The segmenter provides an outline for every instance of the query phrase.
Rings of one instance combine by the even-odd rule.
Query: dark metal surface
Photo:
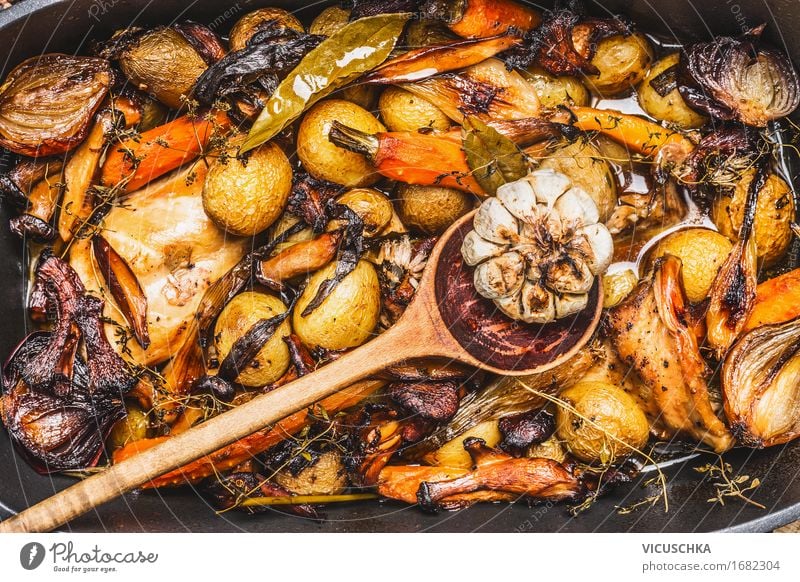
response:
[[[66,529],[74,531],[273,531],[297,532],[530,531],[566,532],[675,531],[769,531],[800,517],[800,443],[761,451],[737,450],[725,456],[737,471],[761,478],[762,484],[753,494],[754,499],[766,506],[766,511],[732,499],[723,506],[708,502],[716,489],[693,468],[717,458],[696,458],[667,467],[669,512],[662,505],[619,516],[614,505],[627,505],[656,492],[655,488],[641,486],[652,474],[645,475],[636,483],[619,489],[576,518],[570,517],[563,506],[488,504],[453,513],[425,514],[414,508],[391,502],[365,502],[328,508],[325,520],[318,523],[273,512],[252,516],[234,512],[217,515],[192,488],[130,494],[72,522]],[[91,40],[107,38],[114,29],[127,25],[165,24],[174,19],[193,18],[224,32],[245,12],[262,5],[302,6],[301,15],[307,16],[319,10],[319,4],[266,0],[221,2],[212,0],[25,0],[0,14],[0,80],[15,64],[34,54],[57,51],[84,52]],[[770,41],[788,50],[796,62],[800,62],[800,38],[793,32],[800,21],[800,4],[795,0],[737,0],[733,2],[695,2],[691,0],[610,0],[593,4],[595,12],[625,12],[646,30],[657,31],[671,38],[710,38],[713,34],[731,34],[767,21]],[[0,216],[0,331],[0,354],[7,354],[26,332],[27,323],[23,307],[23,247],[5,228],[9,212],[5,208]],[[25,508],[61,490],[73,481],[66,477],[40,477],[15,454],[5,432],[0,432],[0,518]]]

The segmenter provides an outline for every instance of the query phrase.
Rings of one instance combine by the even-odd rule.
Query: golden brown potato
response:
[[[567,454],[560,440],[554,435],[542,443],[531,445],[526,452],[526,456],[532,458],[547,458],[552,459],[560,463],[565,460]]]
[[[369,133],[383,132],[387,129],[368,111],[351,102],[338,99],[330,99],[318,103],[308,111],[301,122],[297,137],[297,153],[305,169],[314,177],[350,187],[370,186],[381,178],[374,167],[364,156],[338,147],[329,141],[328,136],[332,122],[336,120],[350,127]]]
[[[502,441],[502,435],[499,429],[497,420],[483,421],[449,441],[437,449],[427,454],[424,459],[429,464],[438,466],[449,467],[471,468],[474,464],[470,455],[464,448],[463,441],[468,438],[473,437],[483,439],[488,447],[495,447]]]
[[[305,30],[302,24],[295,16],[283,9],[272,7],[267,7],[256,10],[245,15],[235,23],[230,32],[229,37],[229,43],[232,51],[240,50],[245,47],[247,43],[257,30],[259,26],[267,22],[275,20],[281,25],[302,32]]]
[[[459,218],[473,209],[473,200],[470,194],[453,189],[436,186],[427,186],[400,184],[397,190],[397,196],[396,207],[401,219],[406,226],[431,235],[440,234],[444,231]]]
[[[580,80],[571,76],[553,76],[537,66],[531,66],[524,77],[532,84],[542,106],[548,109],[553,109],[560,105],[567,105],[587,106],[590,102],[590,94]]]
[[[228,355],[235,341],[241,338],[254,324],[263,319],[269,319],[285,312],[287,308],[280,299],[273,295],[263,292],[247,291],[236,296],[226,305],[215,324],[214,337],[217,352],[220,362]],[[264,345],[247,369],[240,372],[235,381],[247,387],[260,387],[276,381],[285,373],[290,364],[289,348],[283,339],[291,334],[291,327],[287,317]]]
[[[120,68],[136,87],[149,94],[168,106],[174,108],[180,108],[183,104],[181,97],[189,94],[198,78],[206,69],[207,65],[192,45],[177,31],[171,28],[159,28],[144,34],[124,50],[119,59]]]
[[[221,228],[237,236],[252,236],[266,229],[278,219],[286,206],[292,183],[292,166],[280,147],[272,143],[267,143],[241,158],[234,157],[238,149],[231,147],[231,157],[220,158],[213,162],[208,172],[203,189],[203,204],[206,214]]]
[[[322,11],[312,22],[308,30],[309,34],[317,35],[330,36],[342,28],[349,22],[350,14],[350,10],[343,9],[337,6],[331,6]]]
[[[115,423],[108,438],[108,448],[112,450],[132,442],[146,438],[149,425],[148,416],[146,412],[137,404],[132,402],[125,402],[127,416]]]
[[[441,43],[452,41],[456,36],[452,33],[441,23],[435,20],[423,19],[413,19],[407,24],[405,35],[405,44],[411,48],[419,48]]]
[[[598,149],[591,144],[582,140],[578,140],[556,151],[543,160],[539,167],[543,169],[551,169],[569,176],[575,185],[585,190],[590,195],[597,205],[600,215],[601,222],[606,220],[611,214],[617,204],[617,187],[615,178],[610,166]]]
[[[381,117],[387,128],[392,131],[416,131],[422,128],[427,128],[442,131],[447,130],[451,125],[450,119],[438,108],[430,102],[402,88],[390,86],[385,89],[380,97],[378,105]]]
[[[628,36],[618,35],[604,39],[598,43],[596,52],[591,62],[600,72],[596,75],[587,75],[586,82],[593,91],[605,98],[619,96],[633,90],[636,86],[645,76],[653,59],[653,50],[645,36],[640,33],[636,33]]]
[[[303,311],[316,296],[320,285],[326,280],[333,277],[337,262],[332,262],[312,275],[306,287],[298,300],[293,313],[292,326],[296,334],[308,348],[320,347],[332,350],[340,350],[361,345],[370,338],[379,320],[381,302],[379,281],[373,265],[362,259],[353,271],[344,278],[321,304],[307,316],[302,315]]]
[[[666,121],[687,129],[701,127],[708,119],[690,108],[685,102],[676,87],[663,97],[651,86],[651,81],[657,77],[666,70],[676,65],[680,59],[680,53],[673,53],[656,62],[637,89],[639,103],[646,113],[659,120]]]
[[[682,277],[687,297],[691,302],[700,302],[706,298],[719,269],[732,250],[732,245],[726,237],[719,233],[706,228],[690,228],[677,231],[669,235],[659,242],[653,252],[650,261],[667,254],[680,258],[682,262]]]
[[[771,174],[766,183],[759,193],[756,206],[755,233],[758,259],[768,266],[773,265],[785,254],[792,240],[791,224],[795,215],[795,204],[791,189],[783,179],[775,174]],[[747,191],[754,175],[754,170],[748,170],[734,189],[732,196],[720,195],[712,206],[712,219],[722,234],[733,241],[737,241],[743,218]]]
[[[374,110],[378,100],[380,90],[379,86],[362,84],[353,84],[345,87],[332,95],[335,98],[349,101],[369,111]]]
[[[630,395],[615,385],[601,382],[581,382],[562,392],[559,397],[567,402],[576,412],[559,405],[556,416],[557,434],[572,455],[583,461],[607,464],[616,462],[636,449],[640,449],[646,444],[649,434],[649,425],[644,413]]]
[[[334,495],[342,493],[348,485],[347,472],[342,459],[342,454],[337,450],[323,452],[314,464],[300,471],[297,475],[293,475],[287,468],[279,471],[274,475],[274,480],[277,484],[296,495]]]
[[[378,234],[391,222],[393,214],[393,206],[387,197],[379,191],[371,188],[357,188],[348,191],[338,198],[337,202],[350,208],[361,218],[364,224],[364,234],[368,237],[372,237]]]

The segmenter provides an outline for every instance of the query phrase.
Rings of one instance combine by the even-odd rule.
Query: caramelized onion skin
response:
[[[800,415],[796,414],[800,406],[800,317],[784,323],[761,326],[746,333],[730,350],[723,364],[721,379],[724,399],[724,408],[734,434],[740,443],[746,446],[761,448],[785,443],[800,436]]]
[[[84,140],[95,112],[105,97],[113,80],[111,67],[106,59],[52,53],[28,59],[13,70],[0,88],[0,145],[15,153],[33,157],[59,155],[69,151]]]

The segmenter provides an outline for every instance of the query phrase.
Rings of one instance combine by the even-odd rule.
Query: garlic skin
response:
[[[535,170],[524,178],[501,186],[494,197],[485,199],[473,219],[473,229],[465,237],[461,250],[465,263],[474,268],[474,286],[480,295],[493,301],[502,312],[513,319],[535,324],[543,324],[574,315],[587,307],[589,293],[597,276],[602,275],[611,263],[614,250],[612,236],[600,219],[599,210],[589,194],[573,184],[569,177],[552,169]]]

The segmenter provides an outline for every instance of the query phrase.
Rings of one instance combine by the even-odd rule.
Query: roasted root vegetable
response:
[[[329,140],[329,133],[336,123],[341,123],[362,132],[373,134],[385,131],[385,127],[368,111],[351,102],[337,99],[330,99],[319,103],[309,110],[301,122],[297,137],[297,153],[304,167],[315,178],[350,187],[368,186],[377,182],[380,177],[372,163],[367,159],[355,153],[338,147]]]
[[[616,35],[603,39],[598,43],[590,62],[597,72],[586,76],[586,82],[590,89],[605,97],[613,97],[633,91],[647,73],[653,58],[653,51],[647,38],[640,33],[625,35]]]
[[[484,38],[512,31],[518,34],[527,32],[538,26],[541,21],[541,14],[534,9],[514,0],[429,0],[424,4],[423,11],[428,18],[445,23],[449,29],[464,38]]]
[[[485,197],[484,190],[472,175],[463,149],[460,135],[450,133],[442,135],[427,135],[410,132],[387,132],[370,134],[334,121],[328,138],[337,146],[362,154],[371,160],[377,172],[385,177],[410,184],[448,187]]]
[[[227,155],[216,158],[211,164],[203,188],[203,207],[207,215],[223,230],[235,236],[253,236],[270,227],[279,217],[287,204],[292,182],[292,167],[282,149],[274,143],[265,144],[240,157],[234,142],[228,148]]]
[[[229,43],[231,51],[236,51],[244,49],[253,36],[266,26],[277,24],[284,27],[303,33],[305,30],[301,22],[293,15],[287,11],[279,8],[268,7],[255,10],[244,15],[234,24],[229,34]],[[320,34],[316,32],[312,34]]]
[[[759,284],[756,289],[756,297],[754,305],[744,326],[743,331],[748,331],[763,325],[782,323],[800,316],[800,270],[796,269],[782,275],[767,280]]]
[[[226,134],[230,127],[230,121],[225,113],[217,111],[196,117],[187,115],[143,133],[139,137],[126,139],[108,153],[102,169],[100,181],[103,186],[110,188],[118,188],[123,192],[132,192],[202,154],[207,153],[207,147],[212,138]]]
[[[677,70],[680,59],[680,53],[675,52],[668,55],[655,62],[637,89],[639,103],[645,112],[656,119],[675,124],[680,127],[686,129],[699,128],[709,119],[688,106],[679,93],[677,81]]]
[[[404,225],[408,227],[429,235],[437,235],[443,233],[453,222],[473,209],[473,197],[467,193],[456,189],[439,186],[427,186],[400,184],[396,192],[396,207]]]
[[[391,131],[406,131],[431,130],[446,131],[452,124],[451,120],[437,107],[425,99],[401,88],[389,86],[381,94],[378,104],[381,116],[387,128]]]
[[[800,436],[800,419],[797,414],[800,402],[800,319],[796,318],[783,323],[764,325],[745,333],[730,350],[723,365],[721,378],[726,414],[731,425],[731,431],[743,445],[759,448],[785,443]]]
[[[581,81],[576,77],[564,75],[560,76],[552,75],[537,66],[533,66],[523,72],[523,76],[533,86],[542,107],[546,109],[554,109],[560,106],[588,106],[590,101],[590,94]]]
[[[492,58],[458,72],[447,73],[428,79],[411,83],[404,83],[399,86],[431,102],[441,110],[456,123],[461,123],[467,116],[475,116],[484,121],[495,120],[521,119],[539,116],[541,106],[535,90],[518,72],[508,69],[502,61]]]
[[[284,281],[319,270],[335,258],[341,241],[341,232],[331,232],[322,234],[311,240],[296,243],[281,251],[274,256],[259,263],[257,276],[260,281],[270,287],[276,287]]]
[[[94,114],[107,94],[114,78],[109,62],[104,59],[53,53],[26,60],[9,73],[0,88],[0,145],[15,153],[36,157],[62,154],[73,149],[83,141],[89,130]]]
[[[584,491],[582,483],[562,465],[550,459],[530,458],[514,458],[496,449],[488,448],[482,439],[470,438],[462,444],[472,458],[474,469],[462,469],[453,467],[387,466],[381,471],[378,482],[378,491],[381,495],[409,503],[419,503],[422,508],[429,511],[467,507],[477,501],[504,500],[514,500],[524,496],[539,500],[561,501],[577,499]]]

